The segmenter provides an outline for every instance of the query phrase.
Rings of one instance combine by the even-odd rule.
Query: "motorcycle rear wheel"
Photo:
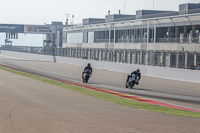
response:
[[[127,84],[126,83],[125,87],[128,88]]]

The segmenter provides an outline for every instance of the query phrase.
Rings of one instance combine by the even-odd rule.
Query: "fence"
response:
[[[126,64],[113,62],[101,61],[101,62],[93,60],[90,60],[89,62],[92,64],[93,68],[106,70],[111,71],[126,73],[130,73],[131,71],[135,69],[140,68],[142,75],[147,76],[161,78],[175,80],[184,81],[189,82],[200,83],[200,71],[196,71],[188,70],[173,68],[167,68],[155,66],[151,66],[134,64]],[[47,55],[41,55],[28,53],[16,52],[10,51],[6,51],[2,50],[2,54],[5,55],[18,57],[22,58],[26,58],[44,61],[56,62],[60,63],[64,63],[73,65],[78,66],[84,66],[88,63],[88,60],[80,59],[77,58],[61,57],[60,56],[54,57]],[[55,59],[56,57],[56,61]]]
[[[176,68],[191,69],[200,69],[200,53],[189,52],[179,51],[145,51],[130,49],[131,50],[115,49],[109,49],[111,50],[96,48],[97,49],[91,48],[66,48],[38,47],[14,46],[11,46],[7,47],[1,47],[1,50],[15,51],[19,52],[30,53],[47,55],[64,57],[77,58],[91,60],[103,61],[124,63],[129,64],[136,64],[153,66],[168,67]]]
[[[190,37],[187,37],[183,38],[159,38],[157,42],[162,43],[198,43],[199,45],[200,41],[200,38],[199,37],[195,37],[189,38]]]

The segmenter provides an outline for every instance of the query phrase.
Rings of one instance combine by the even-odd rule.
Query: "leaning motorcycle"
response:
[[[126,83],[126,88],[128,88],[132,89],[134,86],[138,81],[138,76],[134,74],[132,75],[130,75]]]
[[[85,70],[85,71],[82,78],[84,83],[88,83],[88,81],[91,75],[91,70]]]

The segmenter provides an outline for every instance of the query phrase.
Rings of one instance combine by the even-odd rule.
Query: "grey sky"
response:
[[[65,15],[68,13],[75,16],[74,21],[76,23],[81,23],[83,18],[88,18],[92,17],[99,18],[104,18],[108,10],[110,10],[112,15],[118,13],[118,10],[121,10],[122,14],[124,11],[124,2],[126,11],[125,9],[126,14],[135,14],[135,10],[148,9],[153,9],[153,0],[83,0],[29,0],[0,0],[0,23],[21,24],[38,24],[51,23],[51,21],[65,21]],[[178,5],[182,3],[198,3],[200,0],[155,0],[155,10],[178,10],[179,6]]]

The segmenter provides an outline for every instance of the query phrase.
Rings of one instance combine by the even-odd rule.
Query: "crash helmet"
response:
[[[140,73],[140,69],[139,68],[135,71],[138,73]]]
[[[91,65],[92,64],[88,63],[88,67],[91,67]]]

